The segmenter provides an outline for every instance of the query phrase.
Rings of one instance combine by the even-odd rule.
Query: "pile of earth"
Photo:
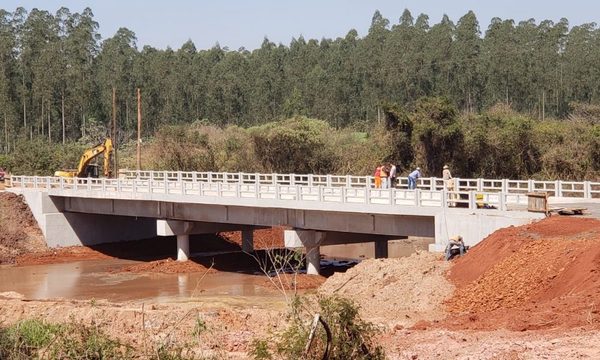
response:
[[[170,257],[166,259],[153,261],[136,264],[113,270],[113,272],[149,273],[162,273],[171,274],[192,273],[196,272],[211,273],[217,272],[214,269],[205,267],[203,265],[190,260],[186,261],[176,261]]]
[[[467,255],[457,260],[449,273],[449,277],[456,287],[455,293],[447,302],[447,310],[452,313],[441,325],[448,328],[487,329],[505,328],[512,330],[522,330],[582,327],[600,328],[600,221],[593,219],[561,217],[553,217],[525,226],[508,228],[499,230],[471,249]]]
[[[445,317],[443,302],[452,294],[454,287],[446,278],[445,274],[450,266],[449,262],[444,261],[441,255],[427,252],[417,252],[409,257],[382,259],[366,259],[344,273],[337,273],[332,276],[318,289],[321,294],[338,294],[353,300],[360,306],[360,313],[361,317],[372,322],[398,328],[410,326],[421,320],[436,321]]]
[[[22,196],[7,192],[0,192],[0,264],[13,264],[20,255],[32,253],[38,253],[47,250],[43,236],[28,206],[25,202]]]
[[[283,233],[286,228],[284,227],[273,227],[273,228],[253,230],[253,239],[254,249],[258,250],[278,248],[284,248],[284,237]],[[223,232],[219,234],[222,238],[241,247],[242,242],[241,233],[239,230],[234,232]]]

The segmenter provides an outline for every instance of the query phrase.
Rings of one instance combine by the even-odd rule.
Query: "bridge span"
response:
[[[445,247],[448,236],[462,234],[466,244],[473,245],[498,228],[523,224],[542,218],[543,214],[524,211],[527,203],[526,192],[545,191],[558,198],[573,198],[600,203],[600,183],[551,181],[545,182],[511,180],[457,179],[456,191],[447,191],[441,178],[420,178],[417,190],[406,190],[406,178],[399,178],[393,189],[374,189],[370,177],[323,175],[126,171],[121,171],[119,179],[101,179],[83,178],[75,180],[55,177],[13,176],[9,179],[10,190],[24,195],[50,246],[89,245],[107,242],[141,239],[157,236],[177,236],[179,261],[189,257],[189,235],[227,231],[242,231],[243,251],[252,251],[252,229],[275,226],[291,227],[284,232],[286,247],[305,247],[309,273],[319,273],[319,246],[357,242],[374,242],[376,257],[386,257],[388,240],[416,236],[436,239],[429,250],[440,251]]]

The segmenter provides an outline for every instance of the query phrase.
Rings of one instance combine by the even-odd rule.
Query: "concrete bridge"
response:
[[[319,273],[319,246],[358,242],[374,242],[376,257],[386,257],[388,240],[413,236],[435,238],[435,243],[430,246],[430,251],[441,251],[450,235],[462,234],[467,245],[473,245],[498,228],[528,223],[545,215],[525,211],[528,191],[544,191],[559,199],[600,203],[600,182],[535,181],[531,180],[456,179],[456,191],[448,191],[440,178],[421,178],[417,190],[407,190],[407,178],[399,178],[393,189],[374,189],[372,177],[359,176],[185,172],[121,171],[118,179],[67,179],[54,177],[12,176],[9,181],[10,190],[24,195],[50,246],[89,245],[107,242],[141,239],[157,236],[177,236],[179,261],[189,257],[189,235],[227,231],[242,231],[243,251],[252,251],[252,229],[275,226],[287,226],[293,229],[284,231],[286,247],[305,247],[309,273]]]

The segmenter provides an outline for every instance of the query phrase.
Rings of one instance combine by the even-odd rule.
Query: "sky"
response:
[[[104,39],[110,37],[121,27],[126,27],[136,33],[138,49],[146,45],[162,49],[169,47],[177,49],[188,40],[192,40],[198,49],[208,49],[217,43],[232,50],[244,47],[251,50],[259,47],[265,37],[274,42],[288,45],[292,38],[302,36],[306,39],[336,38],[345,36],[350,29],[356,29],[361,37],[367,33],[373,13],[378,9],[392,24],[396,24],[404,9],[409,9],[415,18],[421,13],[429,14],[430,24],[436,24],[445,13],[456,23],[469,10],[475,11],[483,33],[493,17],[519,21],[534,18],[537,22],[547,19],[557,21],[563,17],[568,19],[571,26],[592,22],[600,22],[600,2],[589,0],[500,0],[300,0],[172,0],[166,1],[142,0],[1,0],[0,8],[13,12],[18,7],[23,7],[29,11],[35,7],[55,13],[60,7],[67,7],[73,12],[80,12],[86,7],[90,7],[100,27],[99,31]]]

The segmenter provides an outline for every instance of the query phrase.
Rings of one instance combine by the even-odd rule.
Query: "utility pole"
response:
[[[141,93],[140,88],[137,88],[137,136],[138,134],[137,143],[137,171],[141,170],[141,123],[142,119],[141,104]]]
[[[113,152],[114,174],[116,174],[115,177],[118,177],[118,173],[117,150],[117,138],[116,115],[116,89],[117,88],[113,87],[112,92],[112,132]]]

